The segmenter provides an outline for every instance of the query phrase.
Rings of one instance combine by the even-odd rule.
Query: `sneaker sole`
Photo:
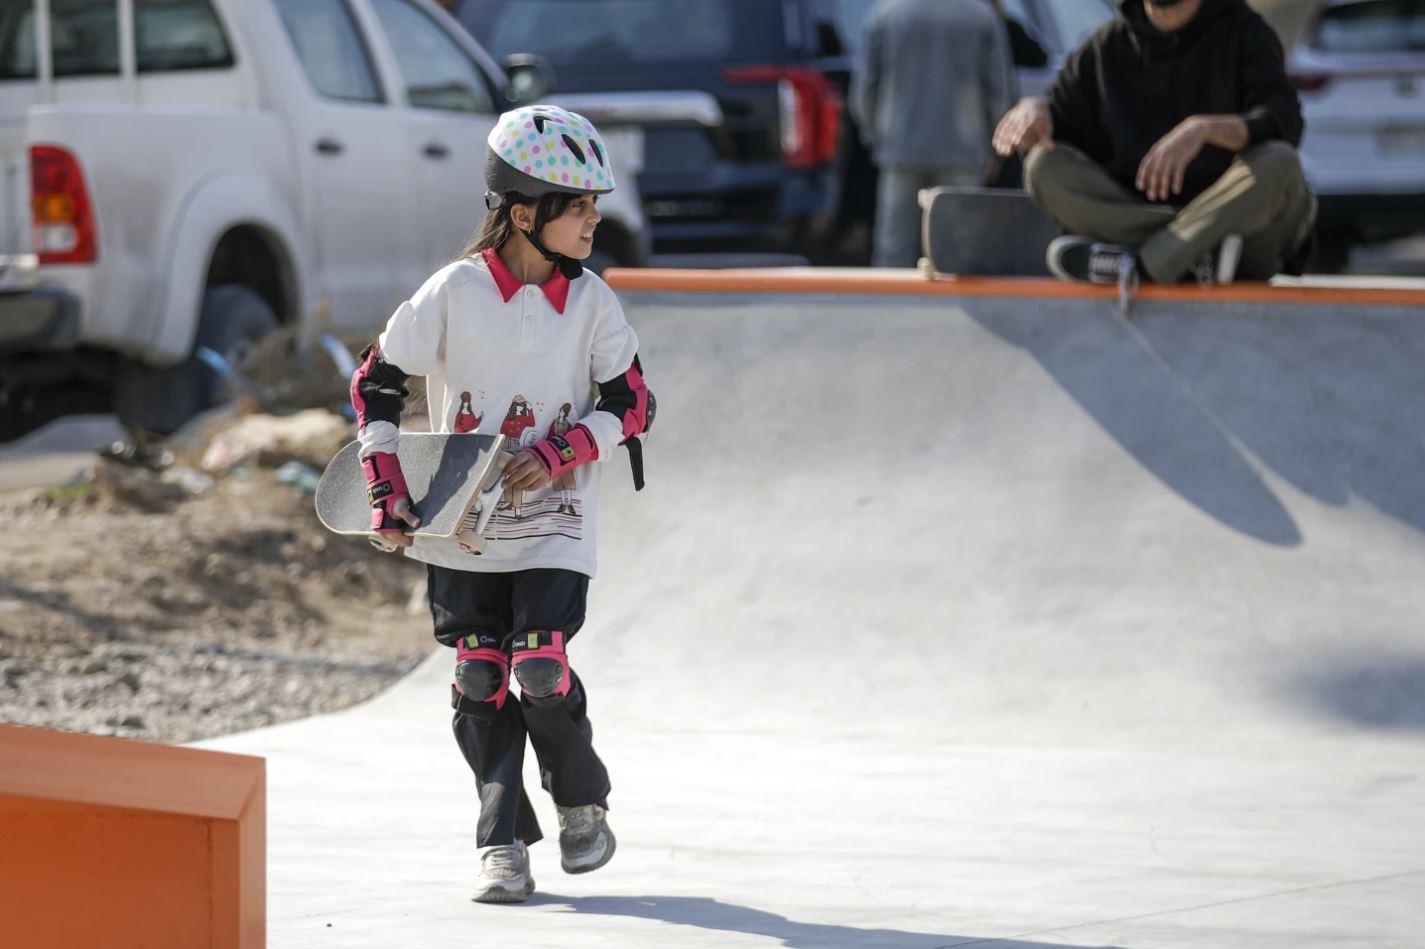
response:
[[[611,859],[616,849],[616,839],[612,831],[606,827],[605,832],[608,838],[608,845],[603,855],[597,862],[582,866],[575,866],[561,858],[561,867],[567,874],[579,874],[592,872],[606,865]]]
[[[533,893],[535,889],[535,881],[529,878],[523,891],[506,889],[498,886],[493,886],[483,890],[478,890],[471,896],[471,900],[478,903],[497,904],[508,904],[525,902]]]
[[[1061,246],[1062,237],[1054,239],[1046,249],[1045,256],[1045,263],[1051,274],[1062,280],[1073,283],[1081,283],[1082,281],[1063,270],[1058,264],[1057,246]]]

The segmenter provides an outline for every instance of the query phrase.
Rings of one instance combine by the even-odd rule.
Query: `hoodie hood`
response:
[[[1190,45],[1220,19],[1238,13],[1247,8],[1246,0],[1203,0],[1201,9],[1185,26],[1171,34],[1162,32],[1152,25],[1144,9],[1145,0],[1119,0],[1119,17],[1128,25],[1131,38],[1137,48],[1155,49],[1162,44]]]

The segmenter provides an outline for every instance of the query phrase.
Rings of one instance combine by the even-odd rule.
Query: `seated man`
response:
[[[1023,98],[999,123],[993,141],[999,155],[1026,149],[1025,186],[1034,200],[1067,234],[1049,245],[1049,269],[1066,279],[1132,287],[1140,276],[1169,285],[1191,275],[1201,282],[1231,282],[1235,274],[1263,281],[1285,267],[1299,269],[1314,223],[1315,201],[1307,186],[1295,148],[1304,130],[1299,100],[1285,72],[1282,45],[1265,21],[1242,0],[1123,0],[1118,17],[1071,54],[1043,99]]]

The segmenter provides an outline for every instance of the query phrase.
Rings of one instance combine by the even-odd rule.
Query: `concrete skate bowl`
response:
[[[530,848],[538,890],[522,908],[474,906],[476,793],[449,732],[450,653],[442,651],[380,700],[347,712],[210,743],[268,758],[272,945],[363,947],[483,944],[861,949],[1112,947],[1127,949],[1415,947],[1425,923],[1425,798],[1420,691],[1425,562],[1425,327],[1418,296],[1312,305],[1313,294],[1143,300],[1127,324],[1100,298],[869,294],[858,277],[839,292],[775,293],[620,290],[661,408],[645,450],[648,490],[634,494],[621,456],[605,468],[599,575],[571,659],[587,686],[596,742],[611,772],[618,857],[595,875],[562,876],[553,839]],[[528,754],[525,783],[551,839],[553,813]]]
[[[1365,729],[1421,722],[1423,691],[1399,680],[1422,664],[1395,667],[1384,699],[1368,669],[1420,646],[1425,587],[1425,315],[1416,307],[1171,301],[1140,303],[1127,323],[1102,299],[942,298],[644,293],[627,297],[663,413],[649,446],[650,492],[614,501],[609,535],[637,538],[638,552],[604,546],[610,572],[636,562],[651,588],[703,607],[692,640],[762,687],[787,698],[773,655],[794,656],[821,681],[803,707],[849,728],[845,696],[876,694],[904,675],[887,700],[955,732],[1067,736],[1199,734],[1214,721],[1236,738],[1293,725],[1311,734],[1326,718]]]

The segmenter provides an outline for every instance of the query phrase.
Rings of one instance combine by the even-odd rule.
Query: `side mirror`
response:
[[[502,64],[509,81],[505,95],[511,106],[527,105],[541,101],[555,88],[555,78],[552,66],[544,57],[534,54],[520,54],[506,56]]]

